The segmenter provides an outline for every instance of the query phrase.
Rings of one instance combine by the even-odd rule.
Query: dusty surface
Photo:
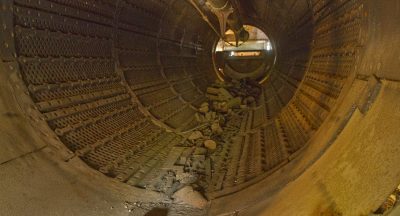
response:
[[[272,201],[263,204],[267,209],[260,212],[250,214],[269,215],[292,215],[293,211],[297,211],[297,215],[318,215],[318,212],[331,211],[344,215],[366,215],[378,208],[384,200],[380,197],[386,197],[393,191],[394,187],[400,180],[400,172],[397,168],[400,161],[400,148],[397,142],[400,138],[400,132],[398,127],[389,127],[400,121],[400,102],[398,98],[400,88],[398,84],[389,82],[385,84],[381,93],[369,112],[365,116],[356,111],[347,126],[328,151],[324,154],[322,158],[318,161],[300,177],[287,185]],[[388,110],[395,111],[394,115]],[[377,189],[374,185],[380,185]],[[242,213],[247,216],[250,213]]]
[[[168,214],[164,215],[186,215],[186,213],[191,213],[191,215],[204,215],[206,210],[195,209],[190,205],[177,205],[165,196],[160,194],[124,186],[117,182],[111,183],[106,179],[101,176],[81,177],[82,173],[73,173],[70,167],[74,162],[72,161],[65,164],[58,164],[47,159],[47,153],[41,152],[37,152],[1,166],[0,174],[7,177],[2,179],[0,186],[1,194],[9,194],[6,199],[0,199],[0,206],[8,206],[2,210],[2,214],[7,215],[99,215],[128,215],[143,216],[155,208],[164,208]],[[139,197],[135,194],[141,194]]]
[[[161,207],[167,210],[168,215],[181,215],[185,212],[193,212],[193,215],[205,215],[206,208],[200,210],[188,205],[177,205],[167,196],[161,193],[136,188],[111,179],[98,172],[93,170],[76,157],[72,158],[65,147],[59,146],[59,142],[49,131],[45,125],[39,122],[35,124],[32,119],[35,115],[33,111],[27,113],[25,109],[20,108],[16,105],[30,102],[19,95],[17,100],[15,96],[19,91],[11,88],[7,74],[2,72],[0,76],[0,134],[2,138],[0,142],[0,174],[1,178],[0,183],[0,199],[1,215],[88,215],[135,215],[140,216],[145,215],[155,207]],[[145,203],[138,209],[128,203]]]
[[[400,181],[399,160],[399,94],[399,19],[400,1],[352,0],[313,1],[304,0],[260,1],[237,1],[241,11],[249,12],[249,21],[255,21],[271,30],[271,36],[279,40],[277,64],[267,81],[259,104],[256,96],[248,97],[253,88],[233,94],[226,89],[206,88],[216,78],[212,66],[211,50],[217,37],[188,1],[101,1],[91,0],[55,1],[5,0],[0,2],[0,124],[0,214],[11,215],[245,215],[366,215],[380,207]],[[184,137],[174,131],[200,130],[197,123],[206,123],[205,129],[191,138],[190,143],[181,142]],[[216,112],[229,113],[230,105],[251,111],[229,116],[226,126]],[[209,213],[203,196],[210,187],[215,192],[209,198],[213,199]],[[205,104],[207,93],[212,94],[218,102]],[[195,191],[185,193],[180,190],[190,185]],[[215,141],[215,145],[204,145],[205,138]],[[400,214],[397,206],[392,214]]]

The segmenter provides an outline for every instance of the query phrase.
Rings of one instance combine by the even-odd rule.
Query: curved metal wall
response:
[[[25,93],[22,109],[34,114],[33,120],[41,124],[45,134],[70,149],[66,160],[78,157],[91,167],[108,176],[131,185],[144,185],[148,176],[156,173],[162,168],[159,161],[164,161],[174,146],[184,141],[186,134],[182,133],[198,126],[193,116],[200,104],[206,100],[204,93],[207,86],[215,79],[211,56],[212,47],[217,37],[187,1],[155,1],[123,0],[119,1],[25,0],[6,0],[1,2],[1,20],[4,30],[0,35],[3,43],[0,54],[7,71],[13,71],[14,80]],[[230,123],[241,128],[234,142],[224,145],[224,152],[230,152],[220,157],[221,163],[216,165],[208,197],[216,200],[212,209],[215,213],[234,212],[231,208],[244,208],[251,202],[257,202],[263,190],[254,193],[243,205],[234,205],[235,192],[250,197],[245,191],[250,187],[281,189],[283,185],[298,177],[326,151],[344,129],[350,118],[357,109],[366,113],[373,103],[382,79],[397,80],[398,74],[394,72],[397,53],[387,45],[389,40],[394,47],[398,46],[398,33],[382,11],[395,11],[389,3],[380,5],[371,1],[348,0],[344,1],[291,1],[252,1],[249,7],[240,9],[248,15],[244,21],[254,23],[270,32],[278,51],[277,67],[264,87],[263,103]],[[388,50],[387,54],[379,49],[379,45]],[[383,19],[380,27],[374,24]],[[265,182],[273,178],[268,186]],[[377,33],[381,28],[383,33]]]

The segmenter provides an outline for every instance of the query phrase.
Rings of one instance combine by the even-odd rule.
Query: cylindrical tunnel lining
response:
[[[48,0],[38,1],[14,0],[13,13],[6,14],[14,19],[13,27],[7,30],[14,34],[15,54],[20,69],[20,73],[38,109],[63,143],[91,166],[109,176],[132,185],[137,185],[160,165],[154,161],[164,161],[170,150],[184,139],[184,134],[176,132],[191,130],[199,125],[194,118],[197,109],[206,99],[204,91],[215,78],[211,61],[212,46],[217,37],[187,1],[76,1]],[[273,4],[269,7],[259,7],[253,11],[257,16],[257,22],[273,26],[278,45],[279,55],[277,65],[269,81],[265,84],[262,105],[251,110],[235,123],[241,127],[241,137],[235,145],[228,145],[226,151],[236,155],[236,159],[220,166],[227,166],[227,171],[215,179],[214,197],[232,193],[258,181],[276,168],[282,166],[306,144],[333,108],[347,79],[351,74],[360,42],[358,33],[361,27],[362,12],[359,1],[334,1],[328,5],[321,1],[310,8],[306,1],[296,1],[299,9],[288,18],[289,9],[277,10]],[[314,40],[311,54],[311,40]]]

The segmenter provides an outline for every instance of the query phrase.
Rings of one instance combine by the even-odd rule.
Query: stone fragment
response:
[[[207,94],[209,94],[217,96],[219,93],[219,88],[209,87],[207,89]]]
[[[209,112],[209,107],[207,106],[208,107],[203,107],[199,108],[198,112],[199,111],[201,113],[205,113]]]
[[[202,138],[203,138],[203,136],[202,132],[198,131],[196,131],[192,132],[189,136],[188,139],[192,141],[195,140]]]
[[[195,182],[196,182],[197,178],[196,176],[190,173],[178,173],[180,174],[176,174],[176,180],[180,182],[182,184],[191,184]]]
[[[207,94],[206,96],[212,101],[227,101],[233,98],[233,97],[227,89],[223,88],[208,87],[207,90]]]
[[[206,155],[207,153],[207,149],[206,148],[198,147],[197,147],[194,152],[193,154],[196,155]]]
[[[193,207],[201,209],[206,207],[207,203],[207,201],[200,193],[196,191],[190,186],[186,186],[184,187],[173,194],[172,198],[173,198],[175,203],[180,204],[184,204],[189,205]]]
[[[216,117],[216,113],[214,112],[208,112],[207,114],[206,112],[205,119],[207,121],[213,121]]]
[[[195,118],[197,122],[202,123],[206,121],[205,116],[204,115],[199,113],[195,113]]]
[[[191,167],[192,171],[203,174],[205,171],[204,162],[205,164],[206,156],[204,155],[192,155],[191,162]]]
[[[204,161],[205,163],[206,157],[205,155],[192,155],[192,158],[194,163],[198,163],[202,165],[203,165]]]
[[[233,97],[228,90],[224,88],[220,88],[219,91],[219,95],[223,101],[224,100],[227,101],[233,98]]]
[[[209,139],[209,138],[212,134],[212,132],[210,128],[206,128],[202,130],[202,132],[204,135],[204,139]]]
[[[204,114],[208,112],[209,112],[209,104],[208,103],[204,103],[200,106],[199,111],[200,113],[204,113]]]
[[[223,132],[223,130],[220,125],[219,122],[215,122],[211,125],[211,129],[214,134],[222,134]]]
[[[220,115],[219,114],[217,121],[221,127],[225,125],[227,118],[226,119],[227,115]],[[227,114],[229,113],[229,109],[228,112]]]
[[[251,107],[257,106],[256,105],[256,101],[254,97],[250,96],[249,96],[245,98],[243,102],[243,104],[245,104]]]
[[[220,107],[220,103],[216,101],[215,100],[212,104],[212,108],[215,110],[218,110]]]
[[[215,141],[211,140],[206,140],[204,143],[204,145],[207,149],[214,150],[216,149],[217,145],[217,143]]]
[[[218,112],[222,113],[226,113],[228,111],[228,107],[226,102],[224,101],[219,103],[218,104],[215,110]]]
[[[239,97],[235,97],[237,98],[234,98],[228,101],[230,102],[227,103],[227,107],[230,108],[239,108],[242,102],[242,99]]]
[[[155,188],[158,191],[166,193],[170,191],[171,191],[171,189],[174,185],[174,184],[176,177],[174,172],[172,171],[167,171],[161,178],[159,182],[156,183]]]
[[[208,94],[206,95],[209,100],[214,101],[220,101],[220,100],[219,96],[215,95],[212,95]]]
[[[207,102],[205,102],[201,104],[200,107],[209,107],[209,103]]]
[[[190,157],[193,151],[193,149],[191,148],[186,149],[188,150],[183,151],[181,155],[178,160],[177,159],[176,165],[182,165],[182,166],[186,164],[186,163]]]
[[[199,140],[195,140],[195,143],[194,143],[196,147],[203,147],[203,140],[197,139]]]

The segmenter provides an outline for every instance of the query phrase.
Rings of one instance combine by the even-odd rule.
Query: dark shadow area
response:
[[[167,216],[168,214],[168,209],[164,208],[153,208],[153,209],[149,211],[149,212],[144,215],[146,216]]]

